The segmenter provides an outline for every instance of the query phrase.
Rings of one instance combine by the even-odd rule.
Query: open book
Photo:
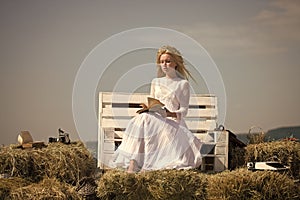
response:
[[[151,97],[147,97],[148,105],[142,104],[140,105],[144,107],[136,112],[140,114],[142,113],[145,112],[159,112],[161,115],[163,110],[165,112],[164,108],[164,104],[162,103],[157,99]]]

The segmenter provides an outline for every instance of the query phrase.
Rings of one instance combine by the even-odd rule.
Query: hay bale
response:
[[[208,199],[216,199],[237,200],[235,199],[244,200],[249,200],[247,199],[256,200],[262,200],[277,199],[288,200],[297,199],[299,196],[299,190],[293,180],[287,176],[276,172],[266,171],[262,171],[252,172],[245,169],[240,169],[230,172],[226,171],[219,174],[212,175],[208,177]]]
[[[162,170],[160,171],[152,171],[140,174],[139,176],[143,179],[146,184],[148,190],[151,195],[154,199],[179,199],[177,200],[186,199],[206,199],[207,193],[206,194],[207,179],[205,174],[201,173],[191,170]]]
[[[208,175],[197,171],[187,170],[167,170],[151,171],[142,173],[132,174],[117,170],[111,170],[105,173],[97,182],[98,186],[96,190],[97,196],[101,199],[174,199],[203,199],[250,200],[288,199],[295,200],[299,197],[299,186],[291,179],[286,175],[275,172],[267,171],[261,171],[253,172],[246,169],[240,169],[233,171],[226,171],[221,173]]]
[[[21,187],[27,186],[27,185],[31,184],[30,182],[24,179],[17,177],[13,177],[9,178],[0,178],[0,199],[5,200],[11,199],[10,196],[11,191]]]
[[[291,141],[276,141],[272,142],[269,142],[257,144],[251,144],[246,147],[245,162],[259,161],[263,162],[264,161],[277,161],[277,159],[283,164],[289,166],[290,168],[289,175],[296,179],[300,179],[300,144],[299,142]]]
[[[28,151],[22,151],[21,149],[17,149],[17,146],[13,145],[9,145],[11,146],[2,147],[0,150],[0,173],[3,174],[9,174],[10,176],[19,177],[24,177],[30,176],[30,168],[29,170],[28,165],[30,158],[29,154],[28,156]]]
[[[127,173],[123,171],[117,170],[112,170],[107,172],[106,172],[98,182],[97,192],[97,196],[102,199],[206,199],[206,186],[207,184],[206,175],[190,170],[166,170],[152,171],[134,174]]]
[[[245,159],[245,154],[246,152],[245,147],[235,147],[229,146],[229,150],[228,167],[229,170],[233,170],[238,168],[246,166]]]
[[[106,200],[115,199],[117,200],[122,199],[141,199],[139,198],[138,198],[139,192],[140,191],[136,190],[137,186],[137,180],[135,176],[135,174],[129,173],[119,170],[111,170],[107,172],[106,172],[97,183],[98,185],[96,192],[97,192],[97,196],[102,199],[108,199]]]
[[[45,177],[53,178],[57,178],[58,180],[72,184],[78,183],[80,179],[91,174],[96,168],[96,163],[91,154],[85,147],[82,142],[75,142],[69,145],[58,143],[51,143],[45,148],[38,149],[38,148],[27,149],[23,150],[13,145],[1,148],[0,153],[0,173],[7,173],[15,177],[21,177],[29,180],[33,182],[37,182],[41,180]]]
[[[27,186],[22,187],[12,190],[10,196],[11,194],[11,199],[21,199],[25,200],[40,199],[54,199],[58,200],[73,199],[73,200],[80,199],[75,189],[68,184],[64,183],[61,182],[56,179],[52,178],[53,179],[46,179],[42,180],[40,183],[34,183]]]

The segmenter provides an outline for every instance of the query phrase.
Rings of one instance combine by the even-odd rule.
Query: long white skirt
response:
[[[115,152],[111,167],[127,169],[129,165],[130,160],[135,160],[139,168],[143,170],[174,169],[180,169],[195,168],[200,166],[202,158],[200,152],[202,142],[197,138],[183,125],[173,120],[174,119],[165,118],[158,114],[149,112],[150,113],[143,113],[133,118],[129,123],[123,136],[122,143]]]

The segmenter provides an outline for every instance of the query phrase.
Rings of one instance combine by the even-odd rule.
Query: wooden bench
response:
[[[99,126],[98,135],[98,167],[102,169],[108,168],[107,165],[112,158],[113,153],[122,140],[122,136],[130,119],[138,114],[135,112],[142,107],[138,106],[142,103],[146,103],[147,98],[150,94],[140,93],[125,93],[99,92],[99,120],[98,128]],[[199,139],[206,140],[201,151],[204,156],[202,162],[201,169],[204,171],[212,171],[210,172],[222,171],[228,168],[228,143],[229,137],[227,131],[216,131],[216,121],[218,112],[217,105],[217,97],[212,95],[205,95],[193,94],[190,98],[189,110],[185,120],[188,127]]]

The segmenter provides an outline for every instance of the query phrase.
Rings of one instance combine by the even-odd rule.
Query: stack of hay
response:
[[[28,185],[21,187],[13,189],[10,192],[10,199],[29,199],[27,200],[36,199],[58,199],[62,200],[69,199],[79,200],[80,198],[73,187],[66,183],[58,181],[57,179],[53,178],[47,178],[37,183],[32,183]]]
[[[206,199],[206,193],[207,179],[205,174],[199,173],[194,171],[186,170],[167,170],[151,171],[142,173],[132,174],[123,171],[117,170],[113,170],[106,172],[98,182],[97,195],[101,199]]]
[[[47,197],[52,195],[58,199],[66,199],[65,197],[74,199],[77,194],[74,188],[78,185],[79,181],[84,177],[90,176],[96,170],[96,163],[88,150],[87,150],[82,142],[74,142],[68,145],[60,143],[50,143],[47,147],[26,149],[17,148],[17,145],[12,145],[0,148],[0,174],[7,174],[11,178],[0,178],[0,195],[0,199],[5,199],[4,196],[10,195],[18,198],[16,199],[31,199],[32,196],[36,196],[41,199],[47,198]]]
[[[298,199],[300,194],[299,191],[300,188],[295,183],[289,176],[272,171],[259,171],[253,172],[246,169],[239,169],[229,172],[230,171],[223,172],[219,174],[214,175],[210,175],[208,179],[209,183],[207,191],[208,191],[208,199],[218,199],[235,200],[237,199],[242,200],[268,200],[272,199],[289,200],[294,200]]]
[[[0,199],[10,199],[11,193],[11,191],[14,191],[20,188],[27,186],[31,184],[31,182],[27,181],[24,179],[17,177],[13,177],[9,178],[0,178]]]
[[[211,200],[216,199],[237,200],[251,200],[255,199],[264,200],[274,199],[289,200],[295,200],[299,198],[299,188],[290,177],[276,172],[264,171],[251,172],[246,169],[238,169],[234,171],[227,171],[217,174],[209,175],[190,170],[168,170],[152,171],[134,174],[129,174],[123,171],[112,170],[105,173],[98,182],[97,195],[100,199],[170,199],[175,200],[188,199],[206,199]]]
[[[256,162],[275,161],[279,161],[283,164],[290,167],[290,171],[287,173],[295,179],[300,179],[300,144],[299,142],[291,141],[274,141],[272,142],[267,142],[256,144],[251,144],[246,147],[245,162]]]
[[[273,142],[248,145],[245,149],[245,154],[244,163],[252,161],[265,161],[276,156],[282,163],[291,167],[289,174],[283,174],[272,171],[259,171],[253,172],[243,168],[232,171],[226,171],[221,173],[208,175],[195,170],[162,170],[131,174],[118,170],[109,170],[97,180],[97,185],[90,184],[96,188],[96,194],[99,199],[219,199],[258,199],[262,200],[275,199],[283,199],[295,200],[300,198],[300,188],[297,179],[299,179],[300,151],[300,143],[291,141],[278,141]],[[79,189],[90,191],[88,185],[91,179],[86,177],[91,177],[96,169],[96,164],[90,153],[80,141],[69,145],[58,143],[50,143],[46,148],[20,149],[13,145],[0,148],[0,173],[10,177],[0,178],[0,199],[82,199],[77,189],[81,182],[87,183]]]

